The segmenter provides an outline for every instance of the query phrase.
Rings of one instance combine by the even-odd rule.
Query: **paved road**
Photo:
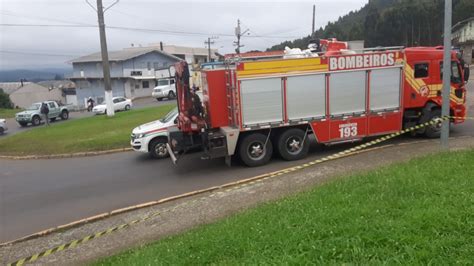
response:
[[[166,104],[170,104],[175,102],[175,100],[170,101],[166,100],[158,102],[155,98],[148,97],[139,99],[133,101],[134,109],[142,108],[147,107],[158,106]],[[0,135],[0,138],[10,136],[21,132],[30,130],[37,127],[30,126],[26,127],[20,127],[16,122],[14,118],[6,119],[9,129],[4,135]],[[94,115],[95,114],[84,111],[82,112],[71,112],[70,117],[68,121],[77,119]],[[55,122],[51,122],[52,127],[56,124],[65,123],[59,119]],[[43,126],[45,125],[40,125]]]
[[[0,243],[32,233],[79,219],[115,209],[209,187],[253,176],[297,164],[302,162],[287,162],[275,159],[268,165],[257,168],[248,168],[238,165],[227,168],[222,160],[201,161],[198,154],[191,154],[181,160],[178,167],[173,166],[170,160],[150,160],[148,156],[129,152],[106,156],[79,158],[60,160],[0,161]],[[312,144],[310,156],[305,161],[312,160],[353,146],[353,144],[337,145],[329,147],[323,147]],[[469,121],[453,129],[452,136],[474,135],[474,121]],[[394,142],[414,140],[409,137],[403,137]],[[470,93],[474,94],[474,86],[470,84]],[[470,114],[474,114],[474,106],[470,106]]]

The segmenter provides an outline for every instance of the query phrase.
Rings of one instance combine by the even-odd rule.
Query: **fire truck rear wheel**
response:
[[[425,136],[429,138],[436,138],[440,137],[441,133],[442,122],[441,122],[434,124],[427,127],[426,128],[425,132]],[[430,121],[434,119],[442,117],[441,116],[441,111],[440,109],[436,109],[431,111],[430,117],[428,121]]]
[[[268,139],[266,135],[259,133],[253,133],[243,138],[239,146],[239,154],[240,158],[244,164],[250,167],[254,167],[263,165],[267,163],[271,158],[273,151],[273,147],[270,139]]]
[[[278,153],[283,159],[288,161],[297,160],[304,158],[307,154],[309,150],[309,142],[303,130],[296,128],[292,128],[286,130],[279,135],[277,140],[278,146]]]

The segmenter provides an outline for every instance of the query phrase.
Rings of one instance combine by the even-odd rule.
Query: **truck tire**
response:
[[[62,120],[67,120],[69,118],[69,114],[68,111],[64,110],[61,112],[61,116],[60,116]]]
[[[124,110],[127,111],[128,111],[132,108],[131,107],[130,105],[126,105]]]
[[[174,99],[176,96],[174,92],[172,91],[171,90],[168,94],[168,99]]]
[[[32,120],[32,124],[33,126],[37,126],[40,125],[41,121],[40,117],[38,115],[34,115],[36,116],[33,116]]]
[[[305,133],[303,130],[296,128],[291,128],[284,131],[278,136],[277,141],[278,149],[278,153],[283,159],[288,161],[297,160],[304,158],[308,153],[310,145],[307,137],[307,135],[305,139]],[[304,138],[304,143],[302,142]]]
[[[427,138],[439,138],[441,134],[441,124],[443,123],[436,123],[438,124],[426,126],[425,133],[424,133]],[[441,116],[441,110],[439,109],[435,109],[431,111],[428,122],[434,119],[442,117]]]
[[[4,129],[3,127],[0,127],[0,135],[3,135],[5,130]]]
[[[252,133],[252,134],[245,136],[239,145],[239,154],[240,158],[245,165],[250,167],[254,167],[263,165],[267,163],[271,158],[273,151],[273,147],[271,142],[267,137],[266,135],[259,133]],[[265,147],[265,142],[267,142],[266,145]]]
[[[154,138],[149,144],[149,153],[152,158],[159,159],[165,158],[169,156],[168,151],[166,148],[167,139],[163,138]]]

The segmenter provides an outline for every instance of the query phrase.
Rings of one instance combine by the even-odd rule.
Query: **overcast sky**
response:
[[[196,1],[130,0],[121,0],[108,10],[105,18],[107,26],[147,29],[152,29],[156,31],[115,29],[107,28],[107,37],[109,50],[119,50],[132,44],[144,46],[162,41],[166,44],[199,47],[205,47],[204,41],[210,36],[218,36],[213,47],[223,54],[233,52],[234,30],[239,18],[242,22],[242,30],[249,29],[250,35],[242,38],[243,51],[258,49],[262,50],[286,40],[308,35],[311,31],[312,5],[316,3],[316,24],[317,28],[353,10],[361,8],[368,0],[267,1],[254,0],[250,1]],[[99,51],[100,47],[96,12],[83,0],[0,0],[0,70],[26,68],[68,67],[66,62],[76,57]],[[31,26],[9,26],[5,24],[42,25],[37,27]],[[110,5],[115,0],[104,0],[104,6]],[[69,27],[59,27],[50,25],[73,25]],[[97,0],[89,0],[94,6]]]

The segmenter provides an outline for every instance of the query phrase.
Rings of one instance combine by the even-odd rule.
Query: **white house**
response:
[[[453,45],[460,47],[463,54],[463,58],[465,62],[470,63],[474,62],[474,52],[473,54],[474,46],[474,17],[470,18],[462,21],[453,26],[452,33]]]

